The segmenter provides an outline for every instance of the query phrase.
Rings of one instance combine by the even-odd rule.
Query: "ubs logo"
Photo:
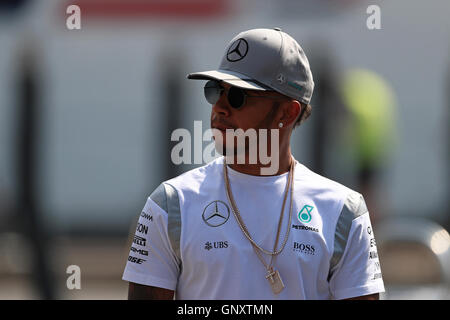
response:
[[[211,243],[209,241],[205,243],[204,249],[209,251],[210,250],[214,248],[215,249],[221,249],[228,248],[228,242],[226,241],[220,241]]]
[[[211,227],[217,227],[222,225],[228,221],[230,215],[230,211],[228,206],[224,202],[219,200],[215,200],[210,203],[205,207],[203,211],[202,218],[205,223],[206,224]]]

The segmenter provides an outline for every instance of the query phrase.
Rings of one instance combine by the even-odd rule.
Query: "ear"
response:
[[[301,104],[296,100],[291,99],[287,101],[282,104],[282,111],[281,115],[280,122],[282,122],[284,127],[287,127],[293,125],[296,121],[302,110]]]

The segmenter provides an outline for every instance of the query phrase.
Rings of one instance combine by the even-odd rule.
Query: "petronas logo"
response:
[[[298,214],[298,220],[304,223],[307,223],[311,221],[311,213],[314,208],[313,206],[305,205],[300,211]]]

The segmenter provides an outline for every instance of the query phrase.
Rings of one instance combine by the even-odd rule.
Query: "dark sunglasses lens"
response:
[[[210,80],[205,84],[204,89],[204,94],[206,99],[210,104],[214,104],[219,100],[223,90],[218,81]]]
[[[231,106],[236,109],[240,108],[244,103],[245,96],[243,90],[239,88],[233,87],[231,87],[228,92],[228,98],[230,106]]]

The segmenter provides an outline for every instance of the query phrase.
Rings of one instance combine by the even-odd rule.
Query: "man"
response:
[[[211,127],[216,129],[215,137],[216,147],[227,155],[163,183],[150,195],[140,216],[123,279],[129,282],[129,299],[342,299],[351,298],[376,299],[384,287],[368,212],[361,195],[337,183],[315,174],[292,158],[289,144],[292,130],[309,116],[311,109],[309,105],[314,85],[308,61],[302,49],[294,39],[277,28],[248,30],[237,35],[229,44],[218,70],[190,74],[188,78],[209,80],[205,86],[205,98],[212,104]],[[271,130],[276,135],[257,136],[256,144],[246,139],[236,146],[239,136],[229,134],[231,129],[245,132]],[[271,159],[277,163],[274,170],[268,174],[262,172],[272,166],[261,158],[261,149],[270,150]],[[260,156],[256,162],[250,161],[255,151]],[[240,155],[244,155],[245,161],[238,161]]]

